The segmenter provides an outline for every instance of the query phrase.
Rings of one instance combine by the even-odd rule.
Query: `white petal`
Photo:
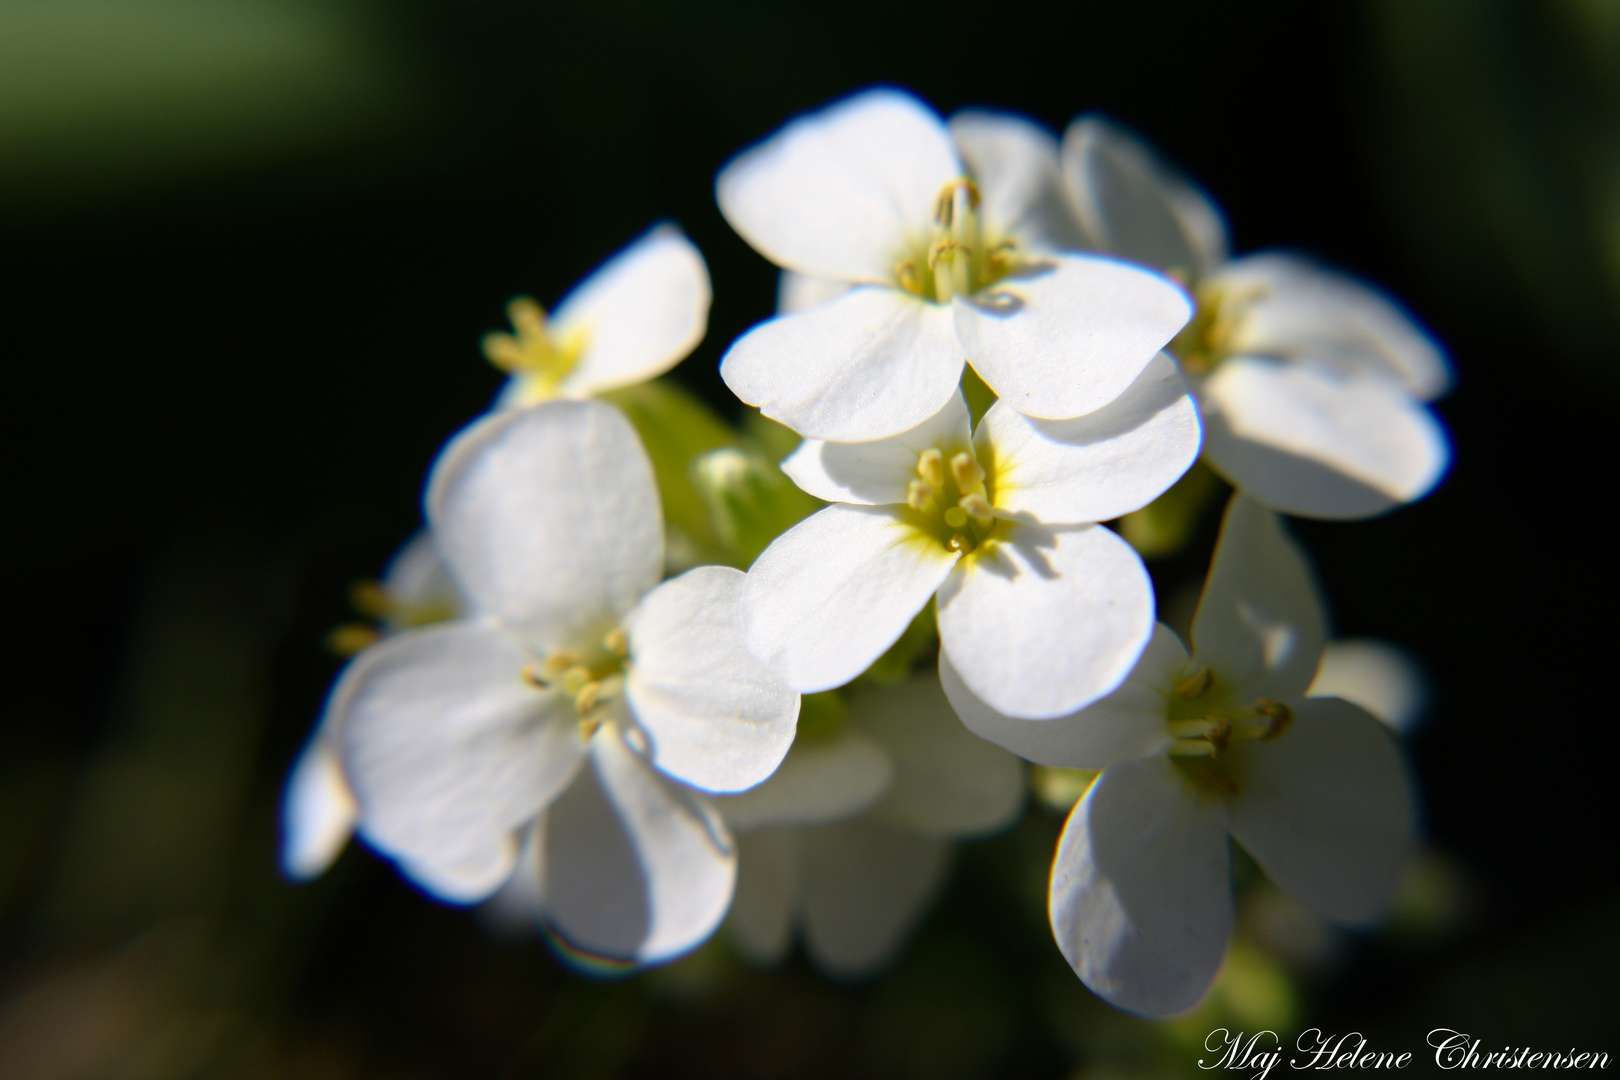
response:
[[[510,938],[531,937],[537,930],[544,911],[543,861],[540,854],[544,841],[544,811],[535,822],[523,830],[519,854],[512,872],[502,885],[481,907],[479,913],[485,924],[499,936]]]
[[[1170,1015],[1195,1006],[1217,974],[1233,924],[1225,814],[1220,800],[1201,798],[1164,757],[1120,762],[1105,771],[1071,813],[1060,839],[1051,874],[1049,913],[1059,949],[1089,988],[1116,1006],[1152,1016]]]
[[[871,808],[888,789],[894,773],[889,756],[873,739],[846,731],[828,739],[798,740],[779,768],[765,783],[737,795],[712,797],[711,801],[733,829],[741,832],[786,825],[817,825],[845,819]]]
[[[984,417],[975,438],[980,460],[994,478],[995,508],[1012,516],[1030,515],[1043,523],[1078,523],[1110,520],[1146,505],[1179,479],[1198,457],[1201,436],[1198,412],[1173,361],[1161,352],[1119,399],[1097,411],[1071,420],[1042,420],[1028,417],[1000,401]]]
[[[815,277],[783,269],[778,278],[777,314],[787,314],[801,311],[840,297],[850,289],[850,283],[842,280]]]
[[[400,861],[425,886],[450,900],[472,900],[488,894],[508,875],[517,853],[514,834],[566,786],[583,754],[571,705],[557,694],[539,691],[521,675],[530,658],[503,633],[482,624],[459,622],[404,632],[364,651],[345,672],[334,692],[328,720],[341,739],[343,768],[359,806],[361,831],[370,843]]]
[[[706,328],[712,292],[706,266],[699,251],[675,226],[657,226],[599,268],[560,302],[548,331],[559,344],[580,339],[584,346],[575,368],[569,372],[559,387],[562,394],[581,397],[653,378],[674,366],[698,344]]]
[[[358,809],[343,774],[337,749],[322,727],[317,731],[300,755],[288,780],[282,811],[283,834],[282,865],[288,875],[299,880],[313,879],[323,873],[337,857],[352,835],[357,818]]]
[[[1227,259],[1227,241],[1223,218],[1207,195],[1177,170],[1165,163],[1140,138],[1098,115],[1079,117],[1064,134],[1061,165],[1077,214],[1099,249],[1164,270],[1178,269],[1196,282]]]
[[[898,289],[866,285],[818,306],[758,325],[733,344],[722,359],[721,377],[739,398],[806,437],[851,441],[885,438],[913,427],[937,413],[957,390],[964,358],[950,308],[923,301]]]
[[[732,829],[739,832],[776,826],[809,826],[850,818],[870,808],[888,789],[895,772],[884,749],[870,738],[850,732],[840,732],[832,737],[798,741],[766,783],[736,795],[717,795],[710,800]]]
[[[545,817],[544,868],[546,916],[560,936],[576,948],[616,960],[657,964],[699,945],[716,929],[731,901],[736,872],[736,854],[727,827],[695,791],[667,779],[635,754],[611,725],[600,729],[591,744],[591,766],[552,806]]]
[[[765,780],[781,762],[793,740],[800,703],[798,694],[787,688],[749,653],[744,643],[741,608],[743,573],[730,567],[705,566],[666,582],[648,594],[626,620],[631,649],[627,696],[637,722],[649,737],[651,761],[666,773],[702,789],[719,792],[741,791]]]
[[[721,171],[715,186],[720,207],[728,222],[755,248],[778,265],[815,276],[855,281],[891,281],[898,253],[916,232],[926,232],[932,221],[933,203],[942,187],[962,175],[951,140],[940,118],[913,97],[893,90],[875,90],[859,94],[813,114],[796,119],[766,141],[740,154]]]
[[[938,680],[931,675],[918,675],[897,686],[872,688],[852,699],[848,720],[882,745],[895,765],[895,778],[888,794],[872,813],[872,820],[918,834],[943,837],[982,835],[1010,825],[1024,805],[1025,768],[1017,758],[969,733],[955,716]]]
[[[427,503],[435,541],[459,582],[480,608],[514,629],[537,654],[597,641],[661,577],[663,561],[661,510],[650,464],[631,426],[615,408],[598,402],[555,401],[482,419],[457,436],[440,456],[430,481]]]
[[[1276,883],[1323,916],[1342,923],[1363,924],[1376,919],[1391,903],[1414,846],[1415,804],[1412,784],[1393,737],[1384,725],[1355,705],[1332,698],[1292,702],[1295,723],[1276,739],[1244,747],[1238,794],[1229,799],[1231,831]]]
[[[390,629],[401,629],[430,622],[475,615],[471,602],[461,593],[426,529],[406,543],[392,558],[382,578],[382,586],[394,609],[385,614]]]
[[[909,483],[918,478],[919,455],[930,448],[941,448],[947,461],[958,451],[972,448],[971,418],[962,394],[957,393],[932,417],[912,429],[887,439],[855,443],[834,443],[810,438],[780,464],[784,472],[803,490],[824,501],[871,505],[906,503]]]
[[[1277,252],[1261,252],[1224,265],[1213,280],[1236,290],[1262,290],[1239,323],[1233,351],[1280,357],[1314,356],[1332,360],[1354,371],[1383,374],[1396,380],[1412,395],[1429,401],[1445,392],[1451,382],[1448,361],[1437,343],[1387,295],[1345,273],[1328,269],[1304,258]]]
[[[971,692],[1005,715],[1030,719],[1047,719],[1068,714],[1114,690],[1129,674],[1153,632],[1154,594],[1142,561],[1124,540],[1102,526],[1052,528],[1012,523],[1005,541],[995,542],[988,552],[964,560],[939,591],[938,620],[943,649]]]
[[[1427,407],[1384,378],[1349,376],[1324,364],[1283,362],[1253,357],[1236,357],[1223,362],[1202,386],[1206,426],[1206,454],[1213,465],[1247,493],[1278,510],[1312,518],[1351,519],[1372,516],[1423,496],[1439,481],[1450,461],[1450,447],[1446,434]]]
[[[1299,698],[1310,685],[1327,639],[1327,617],[1305,554],[1283,528],[1281,518],[1239,492],[1227,506],[1210,571],[1192,626],[1192,656],[1209,667],[1238,697]]]
[[[970,692],[942,649],[939,666],[941,683],[948,700],[968,731],[1037,764],[1066,768],[1100,770],[1120,760],[1151,755],[1170,742],[1166,727],[1166,692],[1177,672],[1184,667],[1189,657],[1172,630],[1159,623],[1135,668],[1118,689],[1092,704],[1067,715],[1047,720],[1018,719],[995,711]]]
[[[806,949],[819,968],[834,977],[856,978],[873,974],[895,957],[904,939],[916,925],[943,884],[949,865],[950,847],[945,840],[893,830],[863,819],[804,831],[801,838]]]
[[[1193,311],[1186,294],[1169,280],[1144,269],[1103,257],[1065,255],[1044,257],[979,293],[953,300],[957,333],[973,367],[1002,400],[1025,414],[1052,419],[1075,417],[1098,410],[1122,394],[1187,321]]]
[[[738,856],[736,891],[725,925],[731,941],[750,962],[760,966],[773,966],[785,957],[792,943],[793,919],[799,885],[798,829],[772,828],[736,837]]]
[[[1048,130],[1024,118],[1008,113],[972,110],[953,115],[948,126],[969,173],[975,180],[981,195],[981,212],[985,221],[997,232],[1015,237],[1021,249],[1046,251],[1077,250],[1085,246],[1085,239],[1069,206],[1060,172],[1058,141]]]
[[[1393,643],[1369,639],[1338,639],[1328,643],[1308,696],[1318,698],[1338,698],[1357,704],[1401,734],[1409,734],[1423,717],[1429,697],[1426,675],[1414,656]]]
[[[1227,508],[1211,568],[1192,626],[1193,655],[1243,700],[1257,695],[1283,699],[1303,696],[1314,676],[1326,641],[1325,612],[1303,552],[1287,534],[1278,516],[1238,493]]]
[[[752,566],[745,581],[743,605],[748,648],[792,688],[807,694],[840,686],[861,673],[897,639],[947,575],[958,557],[884,508],[836,505],[823,509],[777,538]]]

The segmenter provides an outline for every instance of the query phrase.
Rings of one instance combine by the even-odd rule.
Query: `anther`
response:
[[[628,632],[622,627],[616,627],[603,637],[603,646],[611,653],[622,658],[627,656],[629,651]]]
[[[532,663],[524,666],[521,671],[521,676],[523,680],[540,689],[549,689],[551,684],[549,680],[542,672],[540,666]]]
[[[976,209],[980,201],[979,191],[971,179],[964,177],[951,182],[941,189],[936,198],[934,213],[936,223],[948,227],[953,224],[956,199],[959,191],[965,192],[969,206]]]
[[[919,455],[917,470],[922,479],[935,489],[942,487],[945,481],[944,461],[942,452],[936,448],[929,448]]]
[[[361,614],[373,619],[380,619],[392,613],[397,606],[380,582],[372,580],[360,580],[352,585],[349,594],[349,599],[352,607]]]
[[[594,711],[602,696],[602,686],[600,682],[592,681],[587,683],[580,689],[575,698],[575,706],[578,713],[582,716],[587,716]]]
[[[946,524],[954,529],[964,528],[968,520],[968,514],[959,506],[952,506],[944,511],[943,518]]]
[[[936,489],[924,480],[914,479],[909,482],[907,498],[907,504],[914,509],[921,511],[926,509],[928,502],[934,495]]]
[[[964,552],[970,549],[967,541],[964,535],[958,533],[952,535],[945,545],[948,550],[955,552]]]
[[[1173,690],[1177,697],[1187,700],[1195,699],[1207,691],[1214,681],[1213,672],[1206,666],[1200,665],[1190,673],[1176,680]]]
[[[970,493],[962,498],[959,502],[959,507],[967,515],[982,525],[988,524],[994,520],[994,510],[984,497],[976,493]]]
[[[933,243],[930,247],[927,258],[929,268],[934,269],[939,261],[959,251],[965,256],[971,255],[971,250],[967,245],[952,239],[943,239]]]
[[[554,678],[569,668],[578,664],[579,660],[575,654],[567,650],[559,650],[546,657],[543,667],[543,673],[548,678]]]
[[[897,281],[901,288],[907,291],[915,293],[921,291],[921,284],[915,260],[907,259],[900,263],[895,270]]]
[[[984,470],[970,453],[963,451],[953,456],[950,463],[953,476],[960,491],[969,492],[979,487],[983,482],[986,475]]]
[[[1292,725],[1294,718],[1293,710],[1287,705],[1276,700],[1261,698],[1254,703],[1254,710],[1267,719],[1267,724],[1261,739],[1272,739],[1282,734]]]
[[[1211,724],[1211,731],[1205,736],[1215,749],[1216,755],[1224,753],[1227,749],[1234,732],[1233,726],[1227,718],[1217,714],[1213,714],[1205,719]]]
[[[583,665],[575,665],[563,672],[559,683],[564,693],[572,697],[578,695],[591,680],[591,671]]]

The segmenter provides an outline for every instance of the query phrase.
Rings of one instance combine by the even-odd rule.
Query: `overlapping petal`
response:
[[[361,811],[361,831],[372,844],[414,869],[423,884],[448,899],[466,901],[489,894],[509,873],[516,854],[515,831],[544,807],[573,777],[583,752],[570,703],[558,695],[538,690],[521,676],[528,657],[502,632],[481,623],[452,623],[406,632],[370,648],[353,662],[335,689],[328,719],[341,739],[343,767]]]
[[[830,738],[797,741],[775,773],[761,785],[739,794],[714,797],[711,801],[734,830],[744,832],[784,825],[816,825],[849,818],[872,807],[890,787],[894,772],[890,756],[875,739],[845,730]]]
[[[1020,519],[1027,515],[1047,524],[1107,521],[1148,504],[1184,474],[1198,456],[1200,440],[1199,414],[1172,360],[1161,352],[1118,399],[1087,416],[1066,420],[1038,420],[997,401],[984,417],[974,439],[978,457],[995,479],[994,503],[998,511]]]
[[[1392,736],[1386,727],[1358,706],[1333,698],[1294,702],[1295,722],[1282,738],[1244,746],[1239,792],[1228,800],[1231,831],[1277,884],[1320,914],[1341,923],[1364,924],[1378,917],[1393,899],[1401,875],[1413,851],[1415,814],[1413,786]]]
[[[1057,527],[1012,523],[1005,537],[958,564],[938,593],[938,622],[944,651],[970,691],[997,710],[1013,717],[1044,719],[1065,715],[1113,691],[1129,673],[1149,640],[1155,620],[1152,586],[1137,554],[1118,536],[1102,526]]]
[[[1156,1017],[1182,1011],[1195,1005],[1218,973],[1232,924],[1226,815],[1219,799],[1201,799],[1167,759],[1161,757],[1117,763],[1102,774],[1071,813],[1060,838],[1050,883],[1049,914],[1059,949],[1089,988],[1117,1006]]]
[[[981,214],[995,232],[1015,234],[1024,248],[1040,251],[1070,251],[1085,248],[1085,237],[1068,204],[1060,169],[1058,140],[1046,129],[1018,115],[971,109],[954,115],[947,124],[960,154],[981,195]]]
[[[939,661],[940,682],[953,710],[970,732],[1037,764],[1066,768],[1101,770],[1120,760],[1148,756],[1164,748],[1170,742],[1165,722],[1165,690],[1173,677],[1187,662],[1187,654],[1172,630],[1158,623],[1150,641],[1127,679],[1112,693],[1070,714],[1046,720],[1019,719],[997,712],[970,692],[942,649]]]
[[[885,508],[837,505],[823,509],[777,538],[751,567],[744,585],[743,602],[747,646],[770,670],[795,690],[805,694],[840,686],[861,673],[895,641],[944,580],[959,556],[922,536]]]
[[[1255,296],[1246,308],[1230,347],[1236,352],[1262,356],[1319,358],[1335,362],[1353,373],[1386,376],[1420,399],[1431,400],[1447,391],[1451,378],[1447,359],[1437,343],[1392,298],[1347,274],[1325,268],[1307,258],[1279,252],[1259,252],[1227,263],[1211,280],[1235,294]]]
[[[1025,414],[1046,418],[1069,418],[1096,411],[1122,394],[1187,321],[1193,310],[1185,293],[1168,280],[1146,270],[1108,258],[1076,255],[1047,255],[980,292],[953,300],[956,330],[968,358],[979,375],[1007,404]]]
[[[498,618],[538,654],[598,639],[661,577],[663,562],[662,522],[658,495],[649,461],[631,426],[617,410],[596,401],[552,401],[526,409],[485,417],[456,437],[441,456],[430,480],[427,503],[434,538],[456,578],[480,610]]]
[[[744,645],[741,599],[744,574],[730,567],[698,567],[659,586],[646,596],[626,620],[632,652],[626,694],[638,723],[650,739],[649,758],[661,770],[701,789],[718,792],[737,792],[762,782],[778,767],[793,741],[800,698],[757,661]]]
[[[863,819],[806,831],[801,838],[804,931],[807,949],[821,969],[837,977],[856,978],[876,972],[893,957],[946,877],[951,849],[947,841],[894,829]]]
[[[314,879],[329,867],[352,835],[358,815],[358,808],[342,771],[338,749],[326,735],[325,728],[319,728],[300,755],[289,778],[283,804],[283,833],[282,866],[288,875],[299,880]]]
[[[864,505],[898,504],[907,502],[909,481],[916,478],[919,455],[932,448],[969,449],[972,445],[971,416],[961,393],[954,394],[940,411],[913,428],[886,439],[855,443],[838,443],[809,438],[781,464],[783,470],[802,490],[825,501]]]
[[[782,316],[756,326],[733,344],[722,359],[721,376],[738,398],[807,437],[851,441],[883,438],[910,429],[938,412],[955,392],[962,372],[963,354],[950,310],[889,286],[865,286],[795,314]]]
[[[715,189],[723,215],[739,234],[776,264],[816,277],[869,282],[892,280],[897,250],[932,221],[933,203],[941,188],[961,175],[961,167],[946,127],[930,109],[906,93],[884,89],[862,93],[793,121],[765,141],[739,154],[719,175]]]
[[[665,372],[691,352],[705,333],[712,292],[703,256],[676,226],[662,225],[650,231],[597,270],[559,304],[549,330],[561,344],[577,341],[581,348],[577,363],[560,383],[560,394],[581,397],[649,379]]]
[[[1279,518],[1254,500],[1235,494],[1226,511],[1221,537],[1192,628],[1193,652],[1199,661],[1214,671],[1239,699],[1262,696],[1283,699],[1302,697],[1314,677],[1326,640],[1324,609],[1310,570],[1296,543],[1286,534]]]
[[[1181,173],[1160,159],[1140,138],[1098,115],[1087,115],[1076,119],[1065,132],[1062,147],[1062,169],[1075,211],[1095,248],[1163,270],[1178,270],[1196,282],[1226,261],[1228,249],[1224,221],[1209,197]]]
[[[1337,639],[1328,643],[1316,675],[1308,691],[1309,696],[1337,698],[1356,704],[1399,733],[1408,734],[1422,720],[1429,698],[1428,680],[1419,661],[1405,650],[1392,643],[1373,639]]]
[[[791,828],[769,828],[737,836],[738,864],[735,894],[726,921],[726,929],[732,941],[751,962],[764,967],[779,962],[787,953],[792,943],[796,901],[800,886],[799,830]]]
[[[540,857],[544,860],[545,914],[559,935],[577,949],[613,959],[650,964],[670,959],[702,942],[721,921],[731,900],[736,874],[736,853],[727,827],[697,793],[663,777],[627,745],[615,727],[607,725],[591,741],[590,765],[546,813]]]
[[[1024,804],[1025,770],[1020,760],[969,733],[954,715],[937,678],[921,674],[897,686],[875,688],[861,694],[850,704],[849,721],[884,746],[895,765],[894,781],[883,800],[872,813],[872,820],[924,836],[952,837],[987,833],[1010,824]]]
[[[1206,452],[1212,464],[1250,495],[1279,510],[1303,516],[1340,519],[1369,517],[1425,495],[1445,472],[1450,460],[1449,440],[1428,409],[1388,379],[1348,375],[1325,364],[1295,363],[1241,356],[1224,362],[1202,385],[1206,414]]]

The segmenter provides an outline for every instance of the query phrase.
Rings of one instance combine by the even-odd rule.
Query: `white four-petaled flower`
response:
[[[520,297],[508,307],[515,334],[491,333],[483,341],[489,360],[512,376],[499,401],[503,407],[519,407],[554,398],[584,398],[661,375],[689,354],[705,334],[712,291],[705,263],[696,248],[673,224],[656,227],[607,261],[565,296],[550,319],[534,300]]]
[[[1171,345],[1204,409],[1206,459],[1236,486],[1273,509],[1304,516],[1345,519],[1370,516],[1422,497],[1439,481],[1450,460],[1449,440],[1425,403],[1446,391],[1450,377],[1446,359],[1436,343],[1387,297],[1351,277],[1290,253],[1262,252],[1229,261],[1225,223],[1210,198],[1133,136],[1100,117],[1081,117],[1064,136],[1062,173],[1091,246],[1179,276],[1195,293],[1198,312]]]
[[[792,742],[799,701],[743,648],[739,603],[741,573],[705,566],[662,584],[662,522],[650,465],[628,422],[607,404],[559,401],[484,418],[452,441],[435,466],[426,503],[433,539],[479,617],[413,630],[386,639],[359,655],[333,691],[326,720],[341,742],[343,771],[357,801],[360,833],[435,895],[465,903],[491,894],[513,871],[526,830],[533,830],[546,917],[564,940],[591,953],[640,963],[666,959],[702,941],[724,915],[734,883],[735,856],[727,829],[699,791],[741,791],[769,777]]]
[[[1237,839],[1276,883],[1323,917],[1349,925],[1370,922],[1389,903],[1413,846],[1415,809],[1412,785],[1393,737],[1383,724],[1356,705],[1332,698],[1306,698],[1324,646],[1324,617],[1304,560],[1271,512],[1239,494],[1229,507],[1214,563],[1192,629],[1192,660],[1173,632],[1161,624],[1135,669],[1115,693],[1069,716],[1037,723],[1001,715],[973,696],[942,654],[941,677],[946,693],[969,728],[1035,763],[1103,771],[1065,824],[1052,869],[1048,909],[1059,948],[1088,986],[1115,1005],[1155,1016],[1194,1006],[1218,973],[1233,921],[1227,835]]]
[[[948,126],[915,98],[897,91],[876,89],[799,119],[728,164],[717,180],[718,200],[727,220],[757,249],[784,269],[852,287],[827,303],[763,323],[735,342],[722,362],[722,377],[737,396],[807,437],[847,441],[877,440],[913,428],[944,407],[959,384],[965,359],[1005,402],[1029,416],[1060,420],[1091,413],[1123,393],[1187,319],[1191,309],[1181,289],[1155,274],[1105,257],[1059,252],[1075,246],[1072,225],[1059,193],[1054,156],[1034,125],[986,114],[964,114]]]
[[[1196,457],[1199,438],[1196,410],[1169,358],[1160,356],[1113,403],[1084,417],[1060,421],[1035,420],[998,400],[972,433],[967,406],[958,392],[932,419],[896,437],[867,443],[805,442],[782,466],[804,491],[833,503],[777,538],[746,575],[743,604],[748,646],[786,682],[803,693],[847,683],[880,657],[935,594],[942,649],[975,692],[1007,714],[1030,717],[1060,716],[1114,688],[1129,670],[1151,633],[1154,607],[1151,585],[1137,554],[1112,531],[1097,525],[1148,503],[1178,478]]]

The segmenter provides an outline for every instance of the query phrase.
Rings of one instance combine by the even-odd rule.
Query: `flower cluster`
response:
[[[1080,118],[1061,139],[1014,115],[974,111],[943,120],[907,93],[875,89],[794,121],[726,166],[715,185],[722,214],[782,275],[781,310],[729,346],[720,375],[754,412],[739,431],[658,377],[702,339],[711,291],[701,256],[673,226],[660,226],[602,267],[547,316],[532,299],[510,304],[513,332],[487,335],[483,351],[511,379],[491,412],[449,441],[426,485],[427,528],[358,599],[379,625],[336,635],[354,655],[288,784],[284,865],[296,877],[319,875],[355,831],[428,893],[455,903],[518,896],[568,954],[623,964],[659,963],[696,947],[722,924],[745,957],[774,962],[800,933],[814,963],[842,977],[874,972],[892,957],[945,878],[953,841],[1006,827],[1024,806],[1025,760],[1096,775],[1072,809],[1053,862],[1049,908],[1057,945],[1089,987],[1118,1006],[1157,1016],[1193,1006],[1215,978],[1232,926],[1229,835],[1281,886],[1328,919],[1363,924],[1388,904],[1413,843],[1415,794],[1393,736],[1355,698],[1355,659],[1322,670],[1326,619],[1304,558],[1276,514],[1362,518],[1421,497],[1445,471],[1449,444],[1426,405],[1448,382],[1441,351],[1397,306],[1367,286],[1289,254],[1232,258],[1213,202],[1135,139],[1101,118]],[[1200,459],[1235,488],[1187,649],[1157,617],[1153,583],[1138,551],[1107,523],[1185,500],[1172,491]]]

